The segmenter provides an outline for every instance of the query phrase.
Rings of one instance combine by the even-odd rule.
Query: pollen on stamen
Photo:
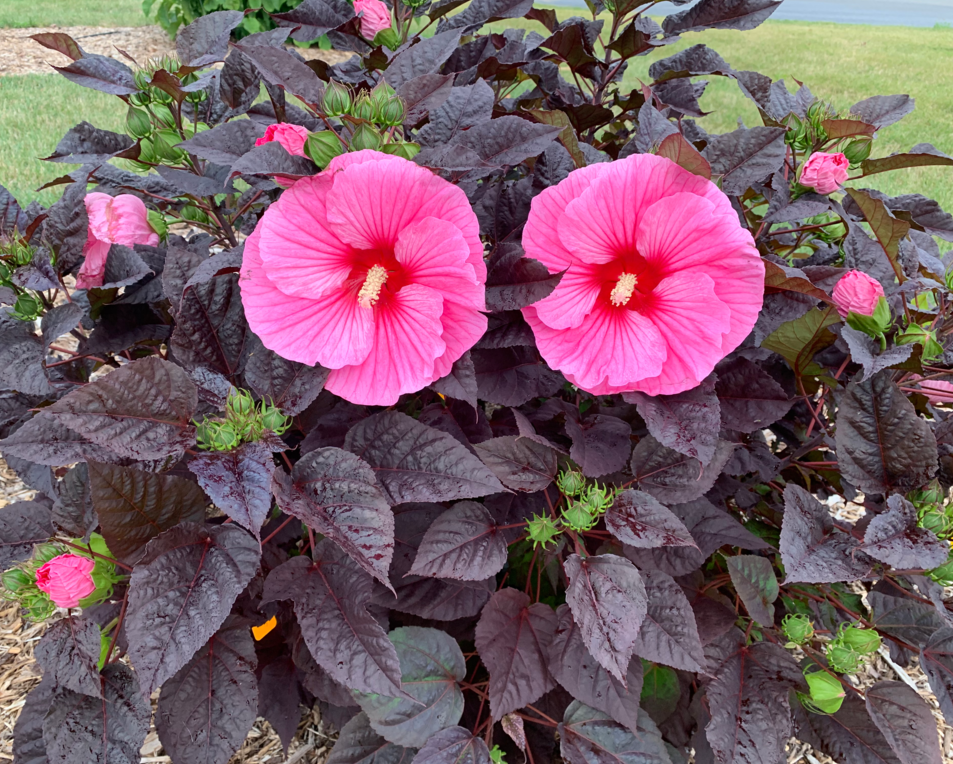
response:
[[[610,301],[612,305],[619,306],[625,305],[631,298],[634,292],[637,283],[637,279],[636,275],[628,273],[622,273],[610,294]]]
[[[376,265],[368,270],[364,283],[358,293],[358,303],[360,307],[369,308],[376,304],[379,299],[381,291],[388,278],[388,271],[382,266]]]

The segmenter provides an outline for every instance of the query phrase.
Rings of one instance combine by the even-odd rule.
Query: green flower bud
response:
[[[808,642],[814,636],[814,630],[812,622],[808,616],[801,614],[789,614],[784,617],[781,625],[782,631],[786,638],[792,643],[796,645],[802,645]]]
[[[62,549],[55,545],[47,543],[38,545],[34,547],[34,551],[32,559],[32,564],[37,568],[63,553]]]
[[[405,114],[404,105],[399,97],[394,96],[380,105],[378,116],[378,122],[383,125],[390,126],[396,126],[402,124]]]
[[[219,424],[212,435],[212,445],[215,450],[225,451],[235,449],[240,443],[240,437],[231,423],[224,422]]]
[[[171,110],[166,104],[156,104],[151,107],[152,114],[159,125],[165,128],[174,128],[176,124],[175,119]]]
[[[864,629],[854,626],[848,626],[842,630],[837,640],[841,644],[863,655],[867,655],[875,652],[879,649],[881,642],[880,638],[876,631],[868,629]]]
[[[180,139],[173,131],[163,129],[157,132],[152,139],[152,149],[158,162],[179,163],[184,157],[184,152],[178,149],[173,148],[173,144],[178,143]]]
[[[800,693],[801,700],[811,709],[828,714],[836,713],[842,705],[845,695],[845,691],[841,682],[835,677],[823,671],[819,671],[804,675],[810,690],[810,695],[806,696]]]
[[[938,357],[943,354],[944,350],[942,346],[937,342],[935,332],[928,328],[915,324],[911,324],[901,333],[896,336],[895,341],[897,345],[916,344],[920,344],[923,348],[921,358],[925,361],[929,361]]]
[[[376,105],[380,106],[389,99],[395,96],[396,92],[387,82],[382,80],[372,89],[370,95],[372,100]]]
[[[585,487],[586,483],[585,477],[579,472],[572,470],[560,472],[557,478],[557,486],[561,492],[566,496],[571,497],[579,495]]]
[[[13,311],[13,316],[19,320],[28,321],[32,321],[36,319],[42,311],[42,306],[39,300],[30,293],[24,293],[19,295],[15,303]]]
[[[529,521],[527,530],[529,540],[533,541],[534,548],[541,545],[545,548],[555,537],[559,535],[560,531],[555,521],[548,516],[535,516]]]
[[[140,142],[140,150],[139,159],[143,162],[154,163],[158,163],[159,159],[155,151],[153,141],[148,138],[143,138]],[[148,165],[144,165],[146,170],[152,169]]]
[[[245,390],[232,391],[227,400],[226,407],[227,412],[238,417],[246,417],[255,412],[255,403],[251,393]]]
[[[944,279],[947,287],[949,290],[953,291],[953,268],[946,271]]]
[[[872,315],[868,316],[851,311],[848,315],[846,320],[849,326],[872,337],[877,338],[887,331],[892,323],[890,309],[885,297],[881,296],[878,301]]]
[[[317,166],[323,169],[336,157],[346,152],[340,138],[331,129],[310,134],[305,145],[305,152]]]
[[[14,568],[5,572],[0,576],[0,580],[7,591],[13,594],[17,594],[26,589],[35,588],[35,577],[23,570],[18,568]]]
[[[942,586],[953,586],[953,549],[951,552],[946,563],[939,567],[932,570],[927,573],[928,577]]]
[[[376,110],[374,105],[369,96],[366,92],[362,92],[353,102],[350,113],[352,117],[369,122],[374,121]]]
[[[134,72],[134,81],[137,88],[141,91],[148,91],[150,87],[150,83],[152,78],[152,74],[145,70],[141,69]]]
[[[147,212],[147,219],[150,226],[160,238],[164,240],[168,232],[168,226],[163,215],[158,211],[149,209]]]
[[[284,433],[290,426],[291,420],[282,413],[281,410],[273,406],[263,406],[261,414],[261,423],[264,429],[272,431],[279,435]]]
[[[615,490],[607,486],[600,487],[598,483],[594,483],[586,491],[583,496],[583,500],[592,514],[602,514],[611,506],[615,499]]]
[[[324,110],[327,116],[333,117],[347,114],[351,110],[352,98],[350,89],[345,85],[332,80],[329,83],[325,92],[323,103]]]
[[[187,205],[181,209],[181,217],[186,220],[203,223],[209,223],[210,221],[206,213],[193,205]]]
[[[840,673],[850,674],[855,673],[863,663],[863,659],[861,654],[849,647],[838,643],[835,641],[827,644],[826,655],[830,668]]]
[[[5,283],[3,284],[9,285],[12,272],[9,266],[4,262],[0,260],[0,283]]]
[[[210,450],[214,447],[212,445],[213,439],[213,434],[218,425],[206,419],[196,424],[196,440],[199,448],[205,450]]]
[[[851,165],[857,165],[867,159],[870,155],[872,147],[872,140],[868,138],[853,140],[842,150]]]
[[[411,142],[396,142],[383,145],[380,150],[384,153],[401,157],[406,159],[411,160],[420,152],[420,148],[419,144]]]
[[[151,134],[152,130],[152,124],[150,119],[148,113],[143,110],[130,106],[127,112],[126,122],[127,132],[132,136],[136,138],[143,138]]]
[[[383,139],[380,133],[369,124],[359,124],[351,139],[351,146],[355,151],[365,149],[378,150],[382,144]]]
[[[569,500],[568,505],[562,512],[562,519],[565,525],[572,530],[579,532],[588,531],[594,526],[598,518],[590,510],[588,504],[580,501]]]
[[[936,509],[930,509],[923,512],[917,523],[920,527],[932,532],[939,537],[943,537],[949,534],[951,526],[949,518],[943,512]]]
[[[943,489],[938,480],[934,479],[924,487],[908,493],[907,498],[912,503],[919,509],[938,506],[946,499],[946,493]]]

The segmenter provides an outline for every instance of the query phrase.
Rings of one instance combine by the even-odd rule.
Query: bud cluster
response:
[[[826,645],[825,654],[829,665],[831,669],[840,673],[852,674],[857,672],[863,663],[865,656],[875,653],[879,649],[881,642],[880,636],[876,631],[861,628],[855,624],[841,624],[838,634]]]
[[[231,393],[226,403],[226,413],[224,418],[211,418],[206,416],[197,426],[197,442],[200,449],[214,451],[227,451],[235,449],[243,443],[257,441],[268,431],[280,435],[287,431],[292,421],[277,407],[264,401],[257,404],[247,390],[238,390]]]
[[[17,296],[12,312],[14,318],[24,321],[34,321],[42,314],[44,307],[38,295],[21,287],[13,281],[13,277],[16,269],[31,264],[36,254],[34,248],[18,239],[0,244],[0,285],[12,290]]]
[[[907,499],[916,507],[919,526],[934,533],[940,539],[953,543],[953,505],[946,502],[947,494],[935,478],[924,487],[907,494]],[[947,561],[941,566],[930,571],[925,574],[942,586],[953,586],[953,548],[951,550]]]
[[[593,482],[591,485],[581,473],[571,469],[559,472],[556,483],[565,500],[559,519],[555,519],[548,516],[535,516],[528,522],[528,538],[536,545],[545,546],[565,529],[577,532],[584,532],[592,529],[616,499],[618,491],[614,488]]]
[[[803,614],[787,614],[782,621],[781,626],[782,632],[792,646],[802,646],[811,640],[814,635],[813,623],[809,617]]]

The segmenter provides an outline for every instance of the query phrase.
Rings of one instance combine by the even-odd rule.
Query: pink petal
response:
[[[653,290],[645,315],[658,329],[668,349],[663,369],[658,376],[639,381],[634,388],[652,395],[677,393],[697,386],[724,356],[721,347],[722,336],[729,330],[731,313],[727,305],[716,296],[715,283],[711,277],[697,271],[685,271],[665,278]]]
[[[89,221],[89,231],[97,240],[129,246],[144,244],[155,246],[159,241],[159,237],[148,223],[148,211],[141,199],[129,194],[122,194],[115,197],[99,192],[91,192],[84,199]]]
[[[102,286],[108,253],[111,246],[109,242],[100,241],[93,238],[89,238],[84,248],[85,259],[76,277],[76,288],[81,289],[88,289]]]
[[[540,353],[551,367],[573,377],[577,386],[588,391],[603,384],[629,389],[639,380],[659,375],[666,360],[666,345],[659,331],[651,320],[635,311],[597,304],[595,308],[577,328],[556,331],[537,318],[534,306],[525,307],[523,312],[535,335]]]
[[[249,326],[268,348],[285,358],[310,365],[318,363],[332,369],[363,361],[370,351],[374,330],[373,310],[358,307],[356,296],[341,288],[317,299],[289,296],[280,290],[267,276],[259,253],[260,227],[245,242],[240,284],[242,301]]]
[[[566,329],[579,326],[592,310],[601,291],[602,284],[598,277],[599,267],[577,260],[571,264],[554,291],[544,299],[534,304],[539,319],[554,329]]]
[[[101,192],[90,192],[85,196],[84,201],[89,222],[89,229],[90,235],[101,241],[107,241],[111,240],[110,222],[111,210],[113,198],[109,195]]]
[[[682,271],[694,271],[710,275],[715,285],[715,296],[731,309],[731,322],[721,342],[722,357],[736,348],[751,331],[762,305],[764,289],[764,266],[749,232],[740,226],[735,212],[693,194],[679,193],[655,203],[644,213],[637,238],[638,251],[662,274],[671,274]]]
[[[333,181],[330,176],[321,175],[302,178],[284,193],[267,210],[255,230],[260,233],[260,255],[266,267],[270,281],[287,295],[312,298],[337,290],[345,283],[351,271],[353,256],[351,248],[337,237],[327,222],[326,201]]]
[[[434,360],[445,352],[446,345],[441,338],[442,326],[443,299],[437,291],[418,284],[410,284],[402,289],[378,310],[375,318],[372,350],[362,363],[332,370],[325,386],[327,390],[353,403],[368,405],[391,405],[397,402],[401,394],[419,391],[434,379]]]
[[[606,163],[601,163],[574,170],[561,182],[544,190],[531,201],[531,211],[522,235],[522,241],[526,256],[541,261],[553,274],[565,270],[575,259],[570,251],[566,249],[558,235],[558,223],[568,204],[579,196],[597,178],[604,174],[610,166]]]
[[[441,336],[446,345],[446,351],[435,360],[432,382],[445,376],[450,372],[452,366],[465,352],[473,347],[486,331],[488,323],[486,315],[471,308],[445,298],[442,319],[443,332]]]
[[[469,248],[460,231],[453,224],[436,218],[427,217],[400,231],[395,248],[395,257],[404,267],[411,282],[430,287],[441,293],[444,299],[467,305],[478,310],[485,308],[484,290],[468,260]]]

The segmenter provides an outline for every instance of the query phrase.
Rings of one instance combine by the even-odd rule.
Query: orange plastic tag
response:
[[[277,620],[274,616],[264,623],[258,626],[252,627],[252,632],[255,640],[260,641],[272,631],[277,625]]]

